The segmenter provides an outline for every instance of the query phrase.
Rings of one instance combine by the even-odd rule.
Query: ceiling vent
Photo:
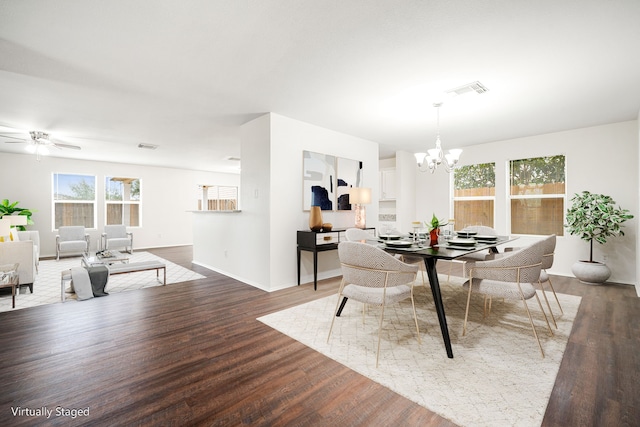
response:
[[[158,145],[149,144],[145,144],[141,143],[139,145],[138,143],[138,148],[145,149],[154,150],[158,148]]]
[[[488,91],[486,87],[478,81],[477,81],[455,88],[456,89],[447,90],[446,93],[451,96],[458,96],[470,93],[482,94]]]

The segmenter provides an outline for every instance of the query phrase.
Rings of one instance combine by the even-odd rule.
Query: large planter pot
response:
[[[611,270],[604,264],[596,262],[578,261],[572,265],[572,273],[582,282],[586,284],[603,284],[611,275]]]

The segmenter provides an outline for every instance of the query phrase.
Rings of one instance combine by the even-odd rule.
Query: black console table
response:
[[[334,250],[338,249],[338,244],[342,241],[346,241],[345,233],[346,229],[335,229],[330,231],[323,231],[317,232],[309,230],[301,231],[297,231],[297,271],[298,285],[300,285],[301,265],[301,251],[308,251],[313,253],[314,283],[314,290],[317,290],[317,256],[318,252]],[[375,236],[375,228],[364,228],[371,231],[372,236]]]

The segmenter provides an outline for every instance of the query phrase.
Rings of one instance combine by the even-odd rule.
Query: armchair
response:
[[[101,248],[106,250],[124,247],[127,252],[131,254],[133,251],[133,243],[132,245],[133,236],[131,232],[127,232],[125,225],[105,225],[102,237]]]
[[[71,254],[88,253],[89,247],[89,235],[85,233],[85,226],[61,226],[59,229],[59,233],[56,237],[56,260],[59,260],[60,254]]]

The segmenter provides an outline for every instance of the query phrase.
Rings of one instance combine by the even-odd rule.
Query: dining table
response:
[[[476,252],[487,250],[494,253],[498,253],[498,246],[517,239],[517,237],[507,236],[493,236],[487,240],[477,239],[470,243],[469,238],[456,239],[455,237],[449,240],[441,238],[437,245],[431,245],[429,242],[422,244],[409,240],[382,241],[377,243],[384,250],[391,253],[423,258],[434,301],[446,352],[448,358],[453,358],[453,354],[446,316],[442,298],[436,265],[438,260],[454,260]],[[340,316],[347,299],[344,297],[335,316]]]

